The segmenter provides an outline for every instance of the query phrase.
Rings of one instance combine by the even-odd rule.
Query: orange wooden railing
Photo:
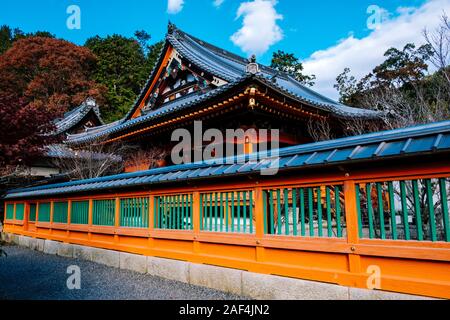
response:
[[[5,205],[6,215],[4,231],[27,236],[164,258],[182,260],[245,270],[253,272],[278,275],[366,289],[371,288],[374,266],[380,271],[379,289],[389,291],[444,298],[450,298],[450,243],[443,241],[424,241],[362,238],[359,230],[356,188],[359,184],[383,181],[443,178],[450,178],[450,167],[448,163],[436,162],[432,164],[405,164],[401,166],[359,169],[345,172],[293,174],[289,177],[279,177],[219,183],[197,181],[194,185],[179,187],[161,187],[146,191],[123,192],[89,195],[7,201]],[[283,202],[279,213],[274,213],[275,224],[280,215],[287,214],[280,232],[268,232],[269,215],[267,190],[299,190],[303,188],[316,190],[313,194],[314,218],[321,206],[324,230],[320,237],[317,230],[293,233],[290,221],[301,221],[291,217],[297,193],[279,193]],[[108,226],[96,224],[93,218],[94,201],[112,200],[115,205],[113,215]],[[339,186],[337,200],[342,206],[342,217],[338,222],[331,206],[327,207],[316,191],[327,192],[327,186]],[[88,201],[89,218],[86,225],[71,224],[71,208],[74,201]],[[55,214],[53,202],[67,202],[67,223],[55,223],[53,218]],[[39,205],[50,203],[50,221],[39,221]],[[334,229],[337,222],[341,223],[342,236],[327,234],[327,223],[331,223]],[[237,223],[244,227],[238,233],[236,229],[231,230],[231,223],[236,223],[236,218],[229,213],[233,208],[241,211]],[[16,206],[24,203],[25,209],[23,220],[16,220]],[[36,222],[29,220],[30,206],[36,206],[37,212]],[[183,206],[168,205],[180,199],[179,195],[186,195]],[[231,193],[245,195],[245,200],[231,200]],[[141,220],[139,227],[122,227],[122,221],[129,225]],[[174,227],[168,227],[172,217],[177,220]],[[169,210],[175,210],[179,215],[168,216]],[[334,220],[327,221],[327,212],[332,214]],[[132,198],[140,198],[139,202],[133,203]],[[142,221],[142,212],[148,215]],[[310,227],[316,228],[317,220]],[[283,212],[282,205],[289,209]],[[245,205],[245,222],[243,217]]]

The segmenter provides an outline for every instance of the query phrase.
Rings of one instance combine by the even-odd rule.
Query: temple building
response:
[[[154,69],[135,103],[124,118],[116,122],[92,128],[68,136],[67,143],[71,148],[82,148],[93,143],[124,143],[137,146],[144,154],[143,158],[128,165],[126,171],[130,172],[144,170],[154,167],[151,163],[152,154],[157,154],[160,159],[159,166],[171,165],[169,153],[175,143],[171,141],[171,133],[178,127],[193,131],[194,121],[202,121],[203,129],[216,128],[223,132],[227,129],[279,129],[279,147],[285,147],[314,141],[308,129],[310,123],[325,122],[329,125],[334,137],[340,137],[344,135],[346,121],[359,120],[368,121],[378,121],[378,113],[374,111],[349,107],[323,96],[298,82],[292,76],[259,64],[253,59],[246,59],[196,38],[170,24],[163,49]],[[255,151],[254,145],[261,142],[260,137],[247,137],[223,143],[237,145],[236,149],[248,153]]]
[[[54,130],[50,135],[54,137],[59,137],[63,141],[59,144],[55,144],[47,146],[44,153],[41,157],[36,158],[30,166],[22,168],[0,179],[0,194],[6,189],[23,185],[43,184],[51,182],[67,180],[65,171],[57,165],[57,161],[64,161],[64,159],[72,159],[75,157],[86,156],[86,154],[72,150],[69,146],[64,143],[68,136],[79,133],[84,132],[90,128],[105,125],[100,113],[99,107],[93,99],[88,99],[78,107],[66,113],[60,118],[54,120]]]
[[[450,299],[450,121],[345,137],[348,123],[368,125],[380,123],[380,114],[373,111],[349,107],[329,99],[302,85],[291,76],[258,64],[254,59],[247,60],[191,36],[171,24],[161,56],[136,102],[125,117],[117,122],[87,128],[87,118],[93,125],[97,114],[93,103],[66,115],[56,134],[69,133],[62,149],[81,155],[92,147],[129,146],[137,149],[127,152],[125,173],[116,174],[10,190],[4,196],[4,240],[46,253],[75,258],[232,293],[255,299],[405,299],[425,297]],[[274,157],[268,157],[256,147],[268,141],[261,135],[227,139],[221,143],[240,150],[242,154],[221,162],[200,161],[173,165],[166,152],[179,144],[171,139],[176,128],[191,132],[201,120],[203,130],[212,129],[221,133],[230,130],[279,129],[279,148]],[[326,124],[333,139],[317,142],[313,132],[314,124]],[[199,148],[208,151],[211,144],[204,140]]]

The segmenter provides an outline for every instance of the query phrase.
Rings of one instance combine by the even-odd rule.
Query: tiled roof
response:
[[[99,161],[107,159],[112,159],[118,162],[122,162],[122,158],[118,156],[113,156],[110,154],[101,153],[97,152],[92,152],[84,150],[71,150],[68,146],[60,144],[54,144],[46,147],[46,151],[45,156],[49,158],[62,159],[71,159],[76,158],[81,160],[86,159],[98,160]]]
[[[56,130],[51,134],[58,135],[62,133],[66,132],[81,122],[87,114],[92,110],[98,118],[99,122],[103,124],[103,120],[102,120],[98,105],[96,103],[94,99],[88,99],[78,107],[64,114],[64,117],[55,121]]]
[[[406,158],[423,154],[432,154],[441,155],[450,153],[450,121],[443,122],[369,134],[334,140],[291,147],[276,151],[274,158],[269,158],[264,154],[256,153],[252,155],[229,158],[214,164],[203,162],[161,168],[140,172],[52,185],[11,191],[6,195],[6,199],[64,195],[76,193],[97,192],[103,191],[180,182],[185,181],[230,177],[259,174],[262,169],[271,167],[274,163],[278,163],[280,172],[287,170],[291,170],[380,160],[395,158]]]
[[[349,107],[325,97],[300,83],[291,76],[277,71],[269,67],[260,65],[260,73],[256,75],[250,75],[246,73],[247,60],[230,52],[226,51],[196,38],[174,27],[172,31],[168,33],[165,45],[159,60],[130,112],[123,119],[111,126],[100,128],[95,133],[89,132],[69,137],[67,142],[74,144],[88,142],[98,138],[122,131],[143,123],[186,107],[193,107],[199,103],[204,102],[240,84],[244,81],[251,78],[258,80],[262,84],[275,89],[295,100],[329,112],[339,117],[348,118],[377,118],[379,113],[371,110]],[[159,109],[135,119],[130,119],[144,98],[156,74],[157,67],[161,64],[163,54],[169,45],[173,46],[181,56],[199,68],[228,82],[228,84],[217,89],[206,93],[187,96],[165,104]]]

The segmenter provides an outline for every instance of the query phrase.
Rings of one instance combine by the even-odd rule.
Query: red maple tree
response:
[[[92,97],[101,103],[103,95],[106,89],[91,80],[95,69],[96,61],[95,55],[88,49],[63,40],[40,37],[31,37],[16,41],[12,47],[0,57],[0,166],[27,164],[43,151],[45,145],[55,142],[55,138],[46,135],[54,129],[53,120],[62,116],[64,112],[79,105],[88,97]]]

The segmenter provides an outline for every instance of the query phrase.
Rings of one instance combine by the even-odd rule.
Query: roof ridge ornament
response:
[[[258,74],[260,70],[259,71],[259,66],[256,62],[256,55],[252,55],[248,60],[248,63],[246,67],[246,73],[254,75]]]
[[[170,34],[170,35],[174,33],[177,28],[175,24],[173,24],[170,20],[168,23],[168,34]]]

